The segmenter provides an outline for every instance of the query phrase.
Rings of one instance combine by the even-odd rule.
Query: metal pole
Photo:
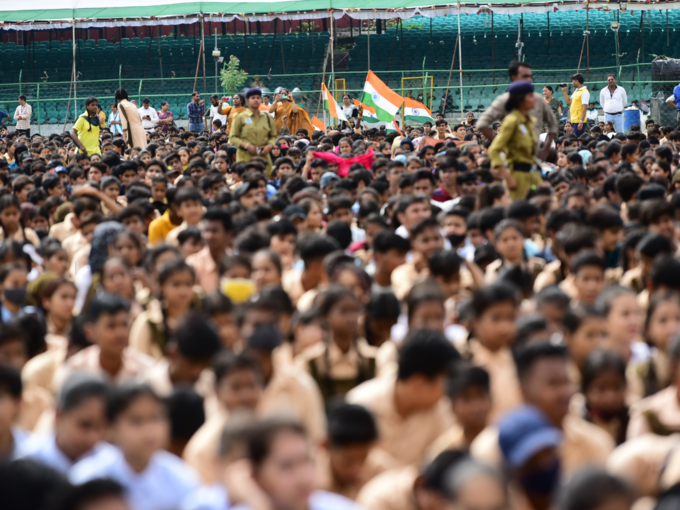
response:
[[[370,25],[367,31],[367,35],[368,51],[368,63],[367,61],[368,66],[368,70],[372,69],[371,68],[370,61]]]
[[[73,42],[73,86],[74,108],[74,118],[77,117],[77,81],[76,58],[76,21],[74,17],[73,22],[72,32]]]
[[[218,63],[216,59],[215,64],[215,93],[218,94]],[[218,31],[216,27],[215,30],[215,50],[219,49],[218,48],[218,42],[217,36],[218,38]]]
[[[492,82],[495,86],[495,41],[494,18],[494,14],[492,10],[491,15],[491,47],[492,69]]]
[[[334,27],[335,21],[332,9],[331,11],[330,28],[330,40],[329,42],[330,46],[331,68],[331,75],[332,95],[335,96],[335,84],[334,61]]]
[[[204,95],[208,94],[207,93],[206,69],[205,56],[205,37],[204,22],[204,18],[201,14],[201,44],[203,49],[202,62],[203,73],[204,89]]]
[[[161,79],[163,79],[163,73],[162,60],[162,56],[160,42],[160,38],[161,37],[157,38],[158,48],[159,59],[160,75]]]
[[[37,119],[38,125],[39,135],[41,135],[41,125],[40,104],[40,85],[41,84],[37,83]]]
[[[460,87],[461,107],[460,111],[461,115],[461,123],[464,118],[463,108],[464,104],[463,95],[463,80],[462,57],[462,45],[461,22],[461,10],[460,12],[461,6],[459,1],[458,6],[458,32],[457,36],[459,40],[458,48],[459,54],[459,67]]]

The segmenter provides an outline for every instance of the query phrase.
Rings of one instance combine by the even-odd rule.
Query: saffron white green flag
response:
[[[324,108],[328,110],[331,118],[339,119],[337,120],[341,121],[348,121],[344,113],[329,91],[326,86],[322,82],[322,92],[323,98]]]
[[[403,98],[393,91],[376,76],[373,72],[369,70],[364,87],[362,102],[368,106],[375,109],[376,116],[379,121],[390,122],[394,117],[403,103]]]
[[[354,105],[358,107],[361,106],[363,111],[362,121],[367,123],[372,124],[380,122],[377,117],[375,108],[366,105],[355,99],[353,100]]]
[[[433,121],[430,110],[423,104],[407,97],[404,100],[404,121],[409,122],[418,123],[422,124],[426,122],[431,122]]]

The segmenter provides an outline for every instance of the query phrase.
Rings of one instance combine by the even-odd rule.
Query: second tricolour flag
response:
[[[334,118],[340,121],[348,121],[342,109],[335,100],[332,95],[324,84],[322,82],[322,92],[323,98],[324,108],[328,110],[331,118]]]
[[[404,97],[404,121],[418,123],[422,124],[426,122],[431,122],[433,121],[430,110],[423,104],[407,97]]]
[[[394,117],[403,103],[403,98],[393,91],[372,72],[369,70],[366,80],[363,93],[362,102],[368,106],[374,108],[378,120],[384,122],[390,122]]]

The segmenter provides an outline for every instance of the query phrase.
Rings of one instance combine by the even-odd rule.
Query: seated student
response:
[[[597,253],[593,251],[582,251],[573,260],[571,264],[571,272],[574,277],[573,282],[577,294],[575,300],[577,303],[589,306],[594,305],[596,298],[602,290],[605,284],[604,277],[606,266],[606,261]]]
[[[317,489],[329,491],[354,499],[365,484],[377,475],[393,467],[395,463],[388,454],[374,447],[378,434],[376,423],[371,413],[361,406],[337,402],[328,410],[328,429],[327,436],[316,454],[317,475],[315,484]]]
[[[475,365],[485,368],[491,376],[490,388],[493,406],[491,417],[496,417],[521,403],[522,399],[515,366],[510,348],[515,335],[518,305],[516,288],[504,283],[498,283],[478,289],[473,296],[471,304],[472,312],[471,330],[473,333],[466,346],[470,360]]]
[[[587,224],[593,227],[600,233],[607,263],[607,269],[612,269],[618,267],[620,254],[620,244],[623,240],[623,221],[618,211],[610,206],[604,205],[591,209],[587,218]]]
[[[203,247],[202,231],[197,226],[189,226],[177,235],[177,240],[178,246],[183,258],[186,258],[200,251]]]
[[[671,241],[667,237],[660,234],[654,234],[651,233],[644,235],[634,247],[635,251],[636,266],[631,269],[627,269],[619,281],[622,286],[632,288],[638,295],[644,292],[647,288],[649,281],[649,277],[654,259],[661,254],[669,254],[673,252]]]
[[[569,366],[570,378],[575,385],[579,385],[582,380],[582,367],[589,354],[594,350],[605,348],[605,343],[607,336],[607,321],[599,309],[580,305],[569,309],[564,316],[562,332],[568,349],[570,361]]]
[[[555,237],[555,243],[553,250],[559,257],[554,263],[548,264],[536,278],[534,285],[534,292],[538,292],[549,285],[558,285],[570,298],[575,299],[577,292],[573,285],[573,276],[570,272],[571,262],[578,252],[585,249],[596,250],[600,243],[600,237],[595,230],[572,222],[562,226]]]
[[[289,220],[281,219],[278,221],[270,222],[266,228],[267,232],[270,236],[270,249],[279,255],[285,272],[293,267],[295,246],[298,232],[294,225]]]
[[[103,216],[99,213],[95,213],[88,216],[80,222],[80,228],[77,233],[64,241],[65,244],[79,236],[80,236],[78,247],[70,256],[69,274],[73,276],[77,275],[78,271],[89,264],[89,257],[91,250],[91,245],[95,229],[99,223],[103,222]],[[75,242],[69,246],[74,246]]]
[[[22,398],[22,386],[21,373],[14,367],[0,364],[0,399],[4,403],[0,408],[0,464],[22,456],[24,452],[24,448],[30,439],[29,433],[15,425],[19,416]]]
[[[607,433],[596,426],[569,412],[570,401],[573,394],[573,386],[568,375],[568,356],[565,348],[543,342],[527,346],[517,352],[515,357],[518,376],[524,401],[530,407],[537,408],[548,418],[549,424],[561,430],[563,437],[559,450],[561,461],[561,476],[567,480],[577,471],[586,466],[603,466],[614,447],[614,441]],[[501,465],[502,455],[497,424],[491,424],[472,442],[470,449],[471,455],[481,461],[497,466]]]
[[[246,510],[260,508],[262,504],[273,510],[281,510],[293,508],[306,508],[310,510],[321,510],[331,508],[339,510],[351,510],[359,507],[351,500],[337,494],[314,489],[314,477],[312,445],[303,427],[294,421],[279,418],[256,422],[249,433],[245,436],[245,458],[251,461],[234,467],[225,473],[228,494],[242,503],[238,506]],[[293,472],[283,473],[289,464],[297,467]],[[286,476],[287,483],[281,484],[281,476]],[[225,508],[223,501],[221,505],[210,508]],[[247,486],[242,480],[247,480]]]
[[[284,272],[282,283],[283,288],[289,295],[295,305],[302,295],[306,292],[312,289],[316,289],[321,283],[323,272],[323,261],[327,255],[339,249],[337,242],[333,239],[317,234],[311,234],[304,237],[298,241],[298,250],[302,261],[304,265],[304,270],[294,269]]]
[[[392,293],[392,282],[391,277],[394,270],[405,263],[407,254],[411,248],[411,243],[407,240],[388,229],[381,229],[373,238],[372,244],[375,267],[373,278],[372,293],[388,292]]]
[[[215,398],[212,386],[212,377],[208,370],[212,358],[221,350],[221,343],[216,330],[199,315],[190,313],[183,316],[170,336],[165,349],[165,355],[157,362],[155,366],[141,374],[140,380],[147,383],[161,397],[168,397],[176,387],[183,385],[193,387],[196,393],[205,400],[207,417],[217,410],[217,403],[210,401]]]
[[[165,243],[171,245],[178,246],[177,238],[178,234],[190,226],[198,226],[203,215],[203,198],[200,191],[194,187],[184,187],[178,191],[174,198],[174,204],[178,207],[178,212],[183,221],[178,227],[169,232],[165,238]]]
[[[613,352],[601,350],[595,350],[590,353],[581,365],[583,377],[581,384],[581,391],[585,398],[585,404],[582,417],[588,421],[597,425],[611,435],[617,446],[626,440],[626,431],[629,420],[628,407],[626,403],[626,365],[619,355]]]
[[[183,260],[175,257],[161,265],[157,277],[158,287],[158,299],[150,301],[147,305],[147,309],[138,315],[131,326],[129,345],[135,351],[155,358],[159,360],[163,357],[170,338],[181,319],[191,310],[195,296],[193,290],[196,280],[194,270]]]
[[[340,285],[332,285],[317,296],[315,300],[315,307],[318,311],[323,326],[326,332],[327,338],[324,342],[311,346],[298,355],[295,360],[298,368],[308,372],[316,382],[326,402],[333,397],[343,396],[353,388],[374,377],[376,373],[376,360],[377,348],[369,345],[364,338],[360,338],[359,318],[364,309],[362,304],[351,289]]]
[[[414,225],[409,234],[413,256],[411,261],[405,263],[398,267],[392,272],[391,279],[394,292],[398,299],[403,300],[406,295],[423,273],[427,271],[428,267],[428,262],[433,255],[444,248],[444,240],[440,232],[438,221],[434,218],[427,218]]]
[[[59,391],[63,383],[73,372],[83,372],[102,376],[107,380],[118,384],[134,379],[154,364],[153,358],[128,347],[129,333],[129,305],[123,298],[110,294],[103,294],[93,299],[88,310],[87,321],[84,326],[84,331],[87,338],[93,345],[84,349],[67,359],[61,367],[55,373],[53,384],[55,391]]]
[[[148,234],[149,246],[153,246],[157,244],[162,243],[169,233],[180,225],[182,221],[177,204],[174,203],[175,196],[179,189],[177,188],[171,188],[166,192],[167,208],[162,216],[152,221],[148,229]]]
[[[82,231],[84,226],[83,222],[85,219],[98,212],[99,208],[97,203],[92,199],[88,197],[79,197],[73,203],[73,216],[71,220],[73,227],[73,232],[61,240],[62,246],[66,249],[69,254],[70,259],[82,248],[89,244],[92,241],[88,237],[87,233]],[[89,231],[91,232],[96,225],[96,221]],[[50,229],[50,237],[57,237],[52,235],[52,229]],[[60,224],[56,224],[53,228]]]
[[[467,456],[464,452],[457,450],[446,450],[421,468],[417,464],[413,464],[388,470],[377,476],[363,487],[357,497],[357,502],[362,508],[388,510],[443,510],[447,508],[459,508],[447,506],[447,498],[449,477],[458,465],[463,465]],[[504,508],[502,501],[499,506],[489,506],[489,508]],[[499,504],[494,500],[488,504],[493,505]],[[480,508],[487,508],[483,504]]]
[[[146,244],[147,240],[146,235],[145,212],[142,208],[135,205],[124,207],[117,215],[118,221],[128,230],[132,232]]]
[[[234,352],[242,351],[242,344],[238,326],[235,307],[231,300],[220,292],[217,291],[207,295],[202,299],[201,306],[201,310],[216,329],[217,329],[223,350]]]
[[[451,425],[451,417],[444,400],[445,374],[451,362],[460,357],[455,349],[441,333],[425,330],[412,330],[399,349],[398,371],[396,377],[380,377],[362,384],[347,394],[347,402],[365,406],[373,413],[378,424],[379,438],[376,446],[386,451],[394,457],[398,465],[405,465],[419,462],[429,445]],[[403,441],[403,437],[410,437],[409,441]]]
[[[452,371],[447,384],[447,393],[450,401],[455,423],[450,429],[442,434],[431,446],[428,451],[428,458],[434,458],[443,451],[451,449],[467,450],[472,442],[488,424],[492,405],[489,373],[483,368],[474,366],[464,362],[458,362]]]
[[[132,510],[162,510],[175,507],[182,499],[199,485],[199,478],[196,472],[177,457],[161,449],[168,443],[170,426],[164,402],[146,385],[129,382],[112,391],[107,407],[107,414],[110,425],[110,436],[115,447],[106,448],[76,464],[68,475],[72,483],[79,484],[98,478],[109,478],[121,484],[126,489],[126,498]]]
[[[205,246],[202,250],[188,257],[186,262],[196,270],[197,282],[206,293],[214,292],[219,286],[219,265],[224,256],[231,245],[234,229],[231,216],[227,211],[213,206],[203,216],[204,227],[203,231]]]
[[[170,437],[169,442],[165,449],[169,452],[181,458],[188,442],[191,438],[200,428],[205,423],[206,417],[204,409],[204,399],[190,387],[186,385],[181,385],[173,388],[171,393],[167,397],[165,401],[168,408],[168,413],[170,424]]]
[[[151,180],[151,189],[152,197],[150,201],[154,209],[161,215],[165,213],[168,207],[168,202],[166,197],[168,190],[168,178],[164,175],[160,174],[154,176]]]
[[[675,335],[669,343],[666,352],[669,359],[670,369],[669,386],[633,404],[630,410],[630,420],[627,431],[627,439],[632,439],[646,434],[669,435],[680,430],[680,404],[678,400],[678,381],[680,377],[680,370],[678,370],[680,359],[680,336]]]
[[[28,270],[24,262],[10,262],[0,266],[0,286],[2,289],[2,296],[0,299],[0,324],[5,324],[13,319],[17,319],[23,316],[27,313],[27,308],[25,304],[27,294],[28,276]]]
[[[23,456],[47,465],[65,475],[69,472],[76,462],[93,455],[106,448],[105,435],[107,426],[106,407],[109,390],[108,385],[101,379],[85,374],[73,374],[64,384],[57,401],[53,432],[47,434],[34,436],[26,445]]]
[[[256,360],[249,355],[244,354],[223,353],[216,357],[213,363],[214,379],[214,390],[220,405],[219,413],[208,418],[204,425],[194,434],[185,447],[183,458],[193,467],[197,470],[206,484],[210,484],[218,481],[219,473],[218,457],[217,456],[220,439],[223,429],[238,420],[239,415],[253,416],[257,411],[260,402],[264,385],[261,369]]]

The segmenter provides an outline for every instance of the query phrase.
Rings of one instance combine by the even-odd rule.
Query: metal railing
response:
[[[85,98],[95,96],[108,113],[108,105],[113,102],[115,88],[126,88],[131,99],[136,99],[139,105],[144,97],[151,98],[151,105],[159,109],[161,101],[168,101],[177,120],[186,118],[186,105],[190,100],[194,87],[200,92],[224,94],[224,90],[215,91],[215,76],[210,76],[204,77],[143,78],[122,77],[120,72],[117,80],[83,80],[73,84],[69,82],[24,82],[20,77],[19,83],[3,84],[0,88],[0,108],[12,114],[18,95],[25,94],[34,111],[33,121],[39,128],[43,124],[68,123],[74,121],[77,115],[83,112]],[[507,85],[507,71],[503,69],[476,69],[464,70],[459,74],[458,70],[426,69],[379,71],[373,72],[401,96],[407,95],[426,104],[433,111],[440,111],[448,87],[449,92],[445,112],[448,118],[462,117],[468,111],[478,112],[483,110],[493,98],[503,92]],[[366,74],[364,70],[360,71],[324,72],[262,76],[253,84],[254,77],[249,76],[244,88],[254,85],[268,88],[273,93],[277,87],[282,86],[292,90],[301,83],[312,83],[311,87],[295,92],[296,101],[312,115],[324,119],[324,113],[320,96],[322,79],[332,92],[336,83],[344,83],[346,88],[337,92],[338,99],[342,92],[348,92],[360,99]],[[606,84],[606,75],[613,73],[619,77],[618,83],[627,89],[629,101],[640,100],[648,101],[654,96],[673,88],[677,82],[652,82],[651,77],[651,64],[633,64],[629,65],[582,69],[594,101],[599,101],[599,92]],[[562,100],[562,95],[557,87],[559,83],[570,82],[570,77],[576,70],[576,61],[573,69],[533,69],[534,82],[538,92],[545,85],[554,86],[556,99]]]

